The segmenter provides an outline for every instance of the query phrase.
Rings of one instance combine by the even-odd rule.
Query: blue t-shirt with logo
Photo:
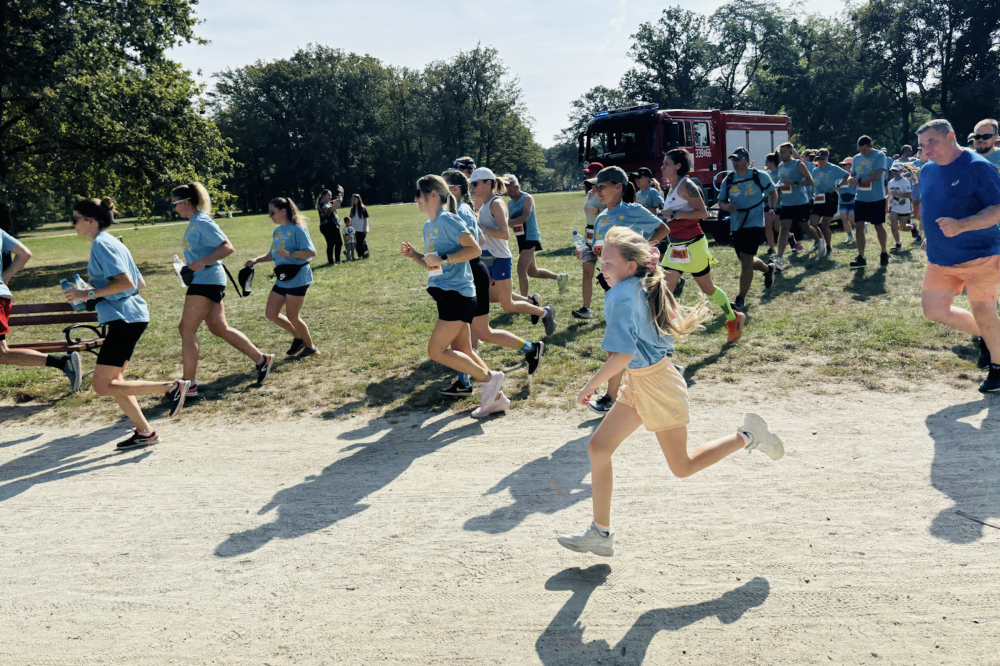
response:
[[[886,196],[885,190],[886,176],[891,162],[882,151],[873,150],[866,156],[860,153],[854,156],[850,174],[859,179],[870,178],[880,169],[886,170],[882,177],[874,180],[871,184],[870,190],[863,190],[858,187],[856,200],[860,202],[875,202],[884,200]]]
[[[276,266],[282,265],[295,264],[304,266],[294,277],[286,281],[276,280],[276,286],[283,288],[297,288],[313,284],[313,277],[310,265],[310,259],[300,259],[289,257],[278,257],[277,250],[282,249],[292,253],[300,251],[316,251],[306,226],[290,223],[283,226],[277,226],[273,233],[270,253]]]
[[[435,253],[440,256],[453,254],[461,251],[460,237],[464,234],[472,235],[465,222],[457,215],[449,213],[442,209],[434,220],[427,220],[423,227],[423,234],[425,253]],[[445,263],[440,266],[441,275],[429,275],[428,286],[450,291],[455,291],[468,298],[476,295],[471,267],[468,262],[456,263]]]
[[[596,253],[599,257],[604,244],[605,236],[610,229],[616,226],[625,226],[638,233],[648,240],[664,222],[641,205],[637,203],[621,202],[612,209],[606,209],[599,214],[595,222],[594,248]]]
[[[739,210],[730,214],[730,222],[731,232],[743,228],[764,227],[764,204],[768,193],[774,190],[774,186],[767,174],[762,172],[758,172],[758,178],[761,184],[759,188],[754,181],[753,170],[749,170],[745,175],[739,176],[733,171],[731,183],[728,176],[725,182],[730,182],[729,186],[722,189],[719,194],[719,201],[734,203]]]
[[[183,243],[185,262],[188,265],[209,256],[214,252],[228,239],[214,220],[205,211],[198,211],[190,220],[183,237]],[[215,285],[223,286],[227,283],[221,261],[217,261],[194,273],[192,284]]]
[[[662,335],[656,326],[646,299],[647,294],[640,279],[633,276],[614,286],[605,295],[604,313],[606,324],[606,329],[600,349],[609,352],[629,354],[633,356],[628,366],[631,370],[648,367],[658,362],[673,351],[673,338],[669,335]]]
[[[794,184],[804,180],[797,167],[803,162],[793,159],[786,163],[782,162],[778,168],[778,186],[781,193],[781,202],[783,207],[804,205],[809,203],[810,199],[806,186]],[[793,183],[788,191],[782,190],[782,183],[787,180]]]
[[[981,156],[971,151],[963,150],[962,154],[945,167],[932,162],[921,168],[921,194],[922,219],[927,240],[927,256],[930,263],[942,266],[952,266],[1000,254],[1000,227],[995,226],[985,229],[963,232],[952,238],[945,237],[936,220],[943,216],[959,220],[972,216],[991,206],[1000,205],[1000,172]]]
[[[524,240],[529,241],[540,241],[540,233],[536,217],[536,208],[533,206],[528,218],[524,225]],[[521,195],[516,201],[512,199],[508,201],[508,208],[509,220],[513,220],[523,214],[525,204],[529,195],[523,191]],[[516,230],[512,230],[516,235]]]
[[[765,172],[771,180],[774,186],[779,192],[779,198],[777,203],[776,208],[781,208],[780,190],[779,186],[780,182],[779,173],[777,169],[773,170],[768,170]]]
[[[20,242],[4,231],[0,229],[0,252],[5,253],[11,252],[11,250],[20,245]],[[12,300],[12,295],[8,287],[4,282],[2,276],[2,271],[0,271],[0,298]]]
[[[814,193],[825,193],[838,188],[839,184],[845,177],[849,175],[847,171],[836,165],[828,163],[826,166],[813,168],[812,174],[814,181]]]
[[[138,286],[142,278],[127,247],[107,232],[101,230],[92,243],[87,269],[90,284],[96,289],[107,286],[115,276],[127,273],[131,276],[134,284]],[[149,322],[148,304],[138,295],[138,287],[106,296],[97,302],[96,309],[98,317],[98,323],[103,324],[118,320],[128,323]]]
[[[642,190],[636,193],[636,202],[647,208],[663,208],[664,200],[661,192],[652,187],[648,187],[646,190]]]
[[[464,201],[460,201],[457,208],[457,214],[466,224],[470,232],[478,243],[481,235],[483,235],[479,228],[477,216],[470,205]]]

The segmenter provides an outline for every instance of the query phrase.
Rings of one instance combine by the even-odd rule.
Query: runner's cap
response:
[[[615,166],[611,166],[603,169],[599,172],[596,178],[591,180],[592,184],[615,183],[624,185],[628,183],[628,178],[625,172],[619,167]]]
[[[604,168],[603,164],[595,162],[590,162],[584,170],[588,176],[593,177],[597,175]]]
[[[638,177],[654,178],[652,172],[648,167],[642,167],[637,170]]]
[[[737,147],[729,157],[731,159],[749,159],[749,154],[747,150],[742,147]]]
[[[853,157],[849,156],[839,163],[841,165],[852,165],[853,163]]]
[[[475,169],[469,179],[470,183],[474,183],[483,180],[497,180],[491,169],[484,167],[480,167]]]

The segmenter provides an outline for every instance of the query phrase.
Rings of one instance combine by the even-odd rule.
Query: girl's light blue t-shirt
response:
[[[483,233],[480,230],[477,217],[471,206],[464,201],[460,201],[458,205],[457,214],[463,220],[478,244]]]
[[[14,248],[21,244],[19,241],[4,231],[0,229],[0,252],[9,253]],[[4,282],[2,276],[2,272],[0,272],[0,298],[12,299],[12,294],[7,286]]]
[[[673,338],[669,335],[662,335],[656,326],[646,300],[647,294],[640,279],[636,277],[631,277],[609,289],[605,296],[604,315],[606,323],[606,330],[600,348],[605,351],[628,354],[634,356],[627,367],[637,369],[651,366],[658,362],[673,351]]]
[[[87,269],[90,284],[96,289],[107,286],[115,276],[128,273],[136,286],[140,284],[142,277],[127,247],[107,232],[101,231],[92,243]],[[121,319],[127,323],[149,322],[149,314],[147,304],[138,294],[138,289],[134,288],[103,297],[97,304],[98,323],[102,324]]]
[[[595,244],[603,245],[605,236],[614,226],[625,226],[638,233],[648,240],[664,222],[658,217],[649,211],[643,206],[637,203],[621,202],[612,209],[606,209],[599,214],[595,222]]]
[[[423,236],[425,253],[435,253],[439,256],[454,254],[461,250],[460,238],[464,234],[472,235],[465,222],[458,215],[449,213],[442,209],[434,220],[427,220],[423,227]],[[440,266],[441,275],[429,275],[428,286],[448,291],[455,291],[468,298],[476,295],[471,267],[468,262],[456,263],[446,263]]]
[[[641,190],[636,193],[636,202],[647,208],[663,208],[664,200],[661,192],[650,186],[645,190]]]
[[[228,239],[216,222],[205,211],[199,211],[190,220],[183,237],[183,243],[185,262],[188,265],[209,256]],[[191,284],[216,285],[223,286],[227,283],[221,261],[217,261],[196,272]]]
[[[284,258],[278,256],[277,250],[283,249],[291,253],[302,251],[316,252],[308,231],[304,225],[290,223],[284,226],[277,226],[272,236],[271,255],[276,266],[292,264],[304,265],[294,278],[286,281],[277,280],[275,285],[284,288],[294,288],[306,286],[313,283],[313,277],[310,265],[310,259]]]
[[[524,237],[525,241],[540,241],[540,231],[537,223],[536,214],[536,210],[534,206],[525,224]],[[521,196],[516,200],[511,199],[508,203],[508,213],[511,220],[522,215],[528,195],[526,192],[522,192]]]

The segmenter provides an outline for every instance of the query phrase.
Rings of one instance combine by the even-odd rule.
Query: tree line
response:
[[[785,114],[792,118],[796,144],[806,147],[829,147],[838,156],[854,155],[856,138],[866,133],[892,152],[915,141],[914,131],[922,122],[938,116],[949,119],[960,135],[971,131],[977,121],[1000,114],[1000,2],[996,0],[874,0],[853,4],[838,16],[805,15],[761,0],[732,0],[708,15],[676,7],[665,8],[657,21],[641,24],[633,36],[629,55],[634,63],[614,88],[597,85],[572,103],[568,124],[546,156],[560,184],[578,181],[576,138],[595,111],[646,102],[660,104],[660,108],[739,109]]]

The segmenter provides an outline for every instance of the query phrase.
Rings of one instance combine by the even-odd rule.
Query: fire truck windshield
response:
[[[588,128],[585,160],[609,164],[618,162],[625,163],[647,161],[653,159],[655,138],[654,134],[655,120],[649,113],[638,117],[632,114],[596,119]]]

